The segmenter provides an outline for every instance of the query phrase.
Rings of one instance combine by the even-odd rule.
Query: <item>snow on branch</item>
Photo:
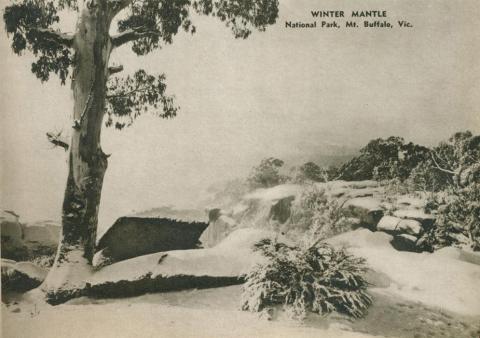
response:
[[[451,170],[445,169],[441,167],[440,166],[436,160],[435,157],[435,151],[434,153],[432,150],[431,157],[435,165],[435,168],[443,172],[447,173],[451,175],[455,175],[455,172]]]

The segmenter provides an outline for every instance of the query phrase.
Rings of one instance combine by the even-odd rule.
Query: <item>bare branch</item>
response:
[[[137,92],[144,92],[148,90],[150,88],[146,86],[144,87],[137,87],[134,89],[128,92],[120,94],[107,95],[106,98],[107,100],[113,98],[128,97],[133,94]]]
[[[118,47],[122,45],[131,41],[134,41],[141,38],[150,36],[155,35],[160,35],[160,33],[155,31],[143,31],[139,29],[137,30],[128,30],[117,35],[112,37],[112,43],[113,47]]]
[[[44,39],[50,40],[57,43],[58,44],[68,47],[72,47],[73,45],[74,35],[69,34],[60,32],[52,29],[44,28],[37,28],[33,27],[28,29],[35,31],[39,33],[43,36]]]
[[[435,168],[443,172],[447,173],[451,175],[455,175],[455,172],[453,171],[442,168],[440,166],[436,160],[434,154],[433,150],[431,153],[431,157],[435,165]]]
[[[108,68],[108,70],[109,76],[123,71],[123,65],[118,65],[120,66],[112,66]]]
[[[67,151],[69,147],[69,145],[61,135],[61,132],[57,134],[51,132],[47,132],[46,134],[48,141],[52,143],[54,146],[58,146],[64,148],[65,151]]]

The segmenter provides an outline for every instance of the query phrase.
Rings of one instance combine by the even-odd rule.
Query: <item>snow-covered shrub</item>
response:
[[[311,242],[330,237],[343,232],[350,230],[352,225],[350,218],[346,217],[345,212],[341,207],[336,200],[328,198],[325,190],[313,185],[305,190],[295,203],[291,216],[291,227],[298,233],[302,235]]]
[[[246,277],[246,282],[243,287],[242,304],[242,309],[254,312],[265,312],[277,305],[282,305],[290,316],[295,319],[303,319],[308,312],[323,314],[334,312],[346,314],[356,318],[362,317],[372,300],[366,291],[368,284],[363,276],[367,269],[364,259],[351,256],[343,250],[337,250],[324,243],[318,242],[306,247],[290,246],[269,239],[265,239],[256,244],[256,250],[260,250],[267,259],[265,263],[256,265]]]
[[[434,249],[452,245],[469,247],[475,250],[480,250],[480,183],[473,183],[464,188],[452,190],[452,192],[445,197],[436,199],[432,204],[437,208],[437,217],[434,226],[426,235],[425,239]]]

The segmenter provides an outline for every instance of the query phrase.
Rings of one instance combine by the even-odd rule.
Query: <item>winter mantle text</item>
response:
[[[350,11],[338,10],[311,10],[310,13],[311,19],[307,20],[285,20],[285,29],[338,29],[342,28],[355,29],[359,29],[361,28],[368,29],[372,28],[377,29],[406,28],[414,28],[413,24],[409,21],[404,19],[396,19],[394,20],[389,17],[387,10],[354,10]]]

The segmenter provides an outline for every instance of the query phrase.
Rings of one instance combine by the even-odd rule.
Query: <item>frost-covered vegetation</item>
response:
[[[305,189],[299,197],[292,208],[291,223],[291,228],[298,233],[303,234],[303,240],[312,243],[321,239],[325,239],[346,231],[351,230],[352,226],[352,221],[347,216],[344,210],[336,200],[328,198],[325,190],[312,185]]]
[[[435,215],[436,221],[424,236],[423,241],[425,246],[432,250],[451,245],[458,245],[480,251],[480,135],[474,135],[469,131],[456,133],[446,140],[433,147],[427,147],[409,142],[400,137],[379,138],[371,141],[359,151],[359,155],[337,167],[322,167],[310,161],[286,171],[284,161],[276,158],[267,158],[254,168],[243,184],[237,181],[236,191],[246,192],[259,188],[268,188],[285,183],[292,183],[310,186],[295,205],[292,221],[295,228],[323,237],[328,237],[349,229],[348,218],[343,215],[340,206],[327,198],[322,190],[315,187],[315,183],[335,180],[354,181],[373,180],[378,181],[384,188],[387,199],[394,199],[401,195],[412,195],[427,200],[425,212]]]
[[[365,261],[361,258],[355,258],[344,251],[335,249],[325,243],[317,242],[305,247],[291,246],[271,240],[264,240],[256,244],[256,248],[262,252],[267,258],[266,262],[255,266],[247,276],[247,281],[243,287],[243,302],[242,309],[250,311],[268,313],[277,305],[282,305],[291,318],[304,319],[308,312],[323,314],[334,312],[346,314],[357,318],[363,316],[366,310],[372,301],[366,290],[368,285],[363,276],[366,271]]]

